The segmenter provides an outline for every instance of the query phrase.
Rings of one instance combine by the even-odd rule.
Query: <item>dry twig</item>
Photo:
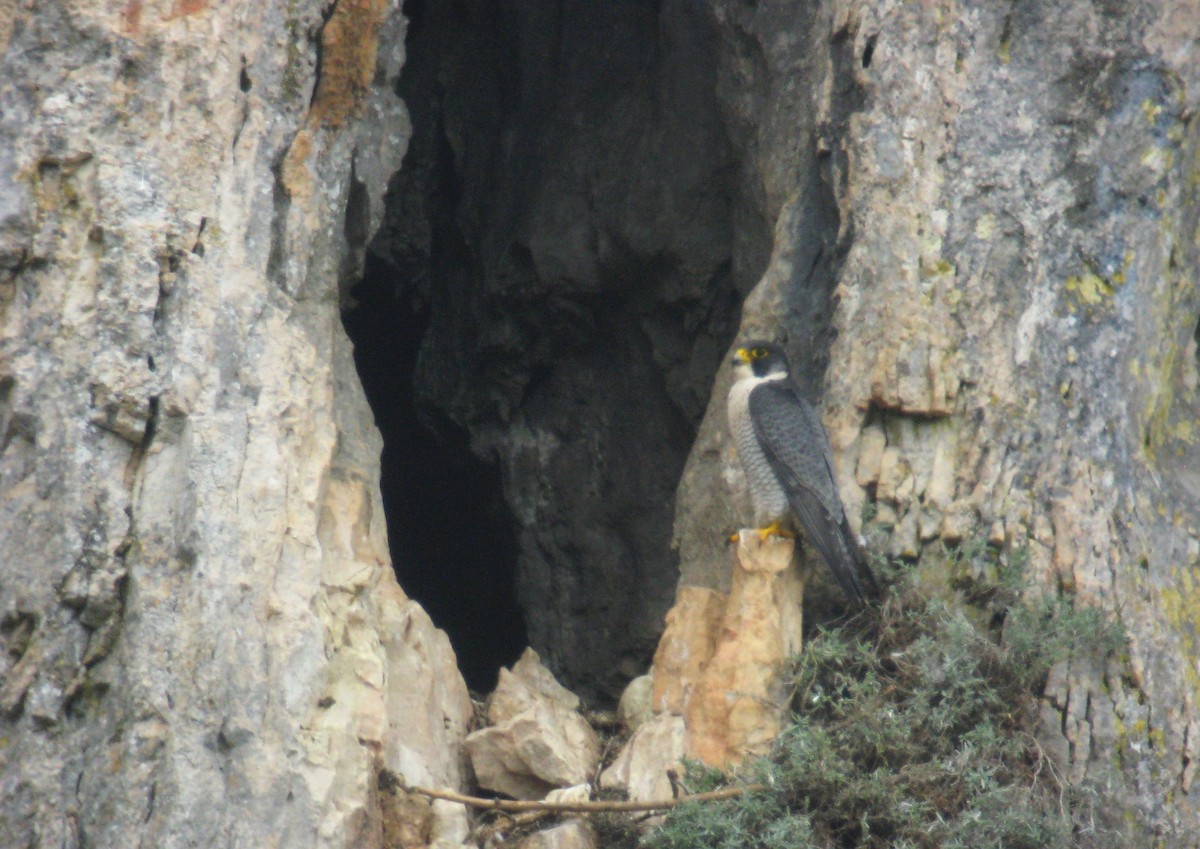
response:
[[[703,802],[724,800],[762,789],[762,785],[754,784],[683,796],[676,798],[652,801],[628,801],[604,800],[569,802],[552,802],[528,800],[513,800],[491,799],[466,795],[447,790],[437,790],[420,787],[410,787],[410,791],[433,798],[456,802],[479,809],[504,811],[509,813],[539,811],[569,813],[630,812],[650,811],[668,809],[686,802]]]

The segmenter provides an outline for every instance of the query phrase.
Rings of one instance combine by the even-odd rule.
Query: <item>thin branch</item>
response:
[[[489,823],[482,824],[470,835],[467,845],[486,846],[498,834],[524,828],[542,819],[552,816],[553,812],[547,811],[538,811],[515,815],[510,815],[500,811],[498,816]]]
[[[544,811],[568,813],[625,812],[653,811],[671,808],[686,802],[700,802],[717,801],[732,798],[765,788],[760,783],[654,801],[609,801],[605,800],[570,802],[549,802],[545,801],[492,799],[470,796],[447,790],[437,790],[420,787],[410,787],[409,791],[433,798],[456,802],[475,808],[514,812]]]

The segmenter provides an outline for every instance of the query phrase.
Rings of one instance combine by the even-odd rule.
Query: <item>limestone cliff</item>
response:
[[[382,188],[401,160],[408,134],[405,113],[392,88],[403,57],[403,19],[389,2],[209,4],[204,2],[64,3],[10,4],[0,21],[0,663],[0,846],[371,846],[382,840],[375,774],[384,765],[417,781],[461,783],[458,749],[471,710],[446,639],[399,589],[390,568],[377,483],[379,445],[338,317],[338,280],[355,274],[367,239],[380,218]]]
[[[1045,694],[1049,739],[1072,779],[1104,787],[1130,844],[1189,846],[1200,820],[1194,776],[1200,721],[1195,628],[1200,466],[1193,425],[1198,410],[1196,336],[1200,312],[1196,108],[1200,87],[1196,10],[1160,3],[895,4],[834,2],[799,12],[782,4],[714,4],[729,51],[722,68],[726,110],[738,127],[762,210],[776,221],[774,258],[743,309],[743,330],[786,336],[791,354],[824,370],[823,405],[850,510],[873,501],[866,530],[877,550],[918,561],[929,547],[983,539],[1000,548],[1027,552],[1035,585],[1098,606],[1125,624],[1131,655],[1105,669],[1083,657],[1054,671]],[[724,385],[719,381],[679,491],[676,526],[684,582],[719,587],[728,568],[721,541],[705,530],[728,520],[735,467],[722,425]],[[737,88],[749,76],[761,86]]]
[[[374,785],[379,767],[426,784],[457,786],[470,705],[447,641],[393,578],[378,482],[380,445],[339,317],[356,283],[423,310],[409,401],[442,436],[451,431],[494,471],[516,549],[516,587],[531,641],[557,675],[592,700],[611,698],[649,662],[677,585],[726,590],[729,533],[745,522],[722,414],[724,350],[738,331],[780,334],[830,430],[848,503],[877,551],[919,563],[929,548],[974,539],[1028,554],[1037,586],[1103,607],[1130,632],[1130,655],[1103,669],[1079,660],[1054,671],[1045,693],[1048,738],[1073,779],[1104,784],[1133,845],[1188,846],[1200,825],[1194,771],[1199,752],[1197,383],[1199,14],[1189,3],[1050,0],[1020,3],[679,0],[580,3],[411,0],[412,31],[389,0],[215,4],[202,0],[42,1],[0,8],[0,845],[379,845],[398,816]],[[410,842],[433,838],[432,812],[418,812]],[[494,573],[485,550],[474,575],[486,590]],[[358,282],[367,250],[380,271]]]

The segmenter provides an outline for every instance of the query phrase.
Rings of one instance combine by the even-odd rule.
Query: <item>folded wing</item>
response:
[[[750,416],[759,442],[770,465],[786,491],[788,499],[811,543],[819,551],[848,600],[860,606],[878,594],[878,588],[866,558],[846,518],[834,478],[828,439],[815,412],[787,381],[773,381],[756,387],[749,397]]]

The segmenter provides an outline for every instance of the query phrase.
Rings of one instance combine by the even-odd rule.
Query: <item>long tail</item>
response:
[[[880,595],[879,587],[862,548],[843,513],[839,522],[811,491],[801,487],[792,489],[789,494],[790,501],[813,546],[818,550],[848,601],[859,607],[865,606]]]

